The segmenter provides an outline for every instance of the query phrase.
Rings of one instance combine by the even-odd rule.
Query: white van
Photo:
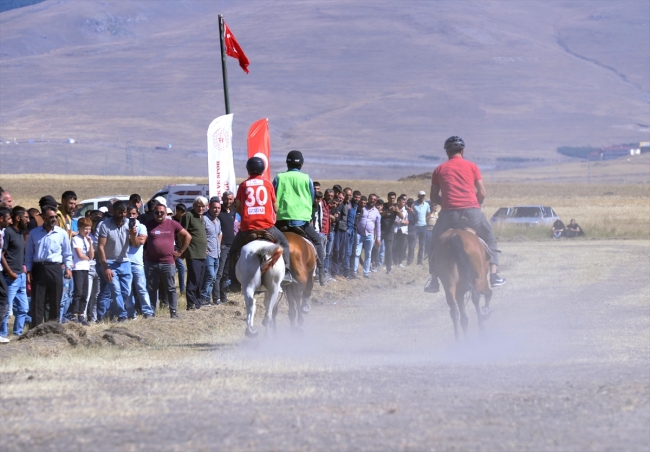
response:
[[[158,197],[163,197],[166,201],[166,206],[174,211],[177,204],[183,203],[188,209],[191,208],[195,198],[199,196],[203,196],[209,198],[209,184],[169,184],[171,185],[166,185],[152,196],[152,199]]]
[[[86,212],[93,210],[98,210],[102,207],[106,207],[108,208],[110,204],[110,200],[115,198],[121,201],[129,201],[129,195],[114,195],[112,196],[106,196],[83,200],[77,203],[77,208],[75,218],[80,218],[85,216]]]

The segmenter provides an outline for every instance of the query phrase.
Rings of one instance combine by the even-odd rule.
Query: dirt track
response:
[[[180,347],[121,349],[75,349],[54,358],[13,357],[0,364],[1,450],[424,450],[607,450],[646,451],[650,446],[650,242],[608,241],[578,241],[558,243],[502,243],[503,261],[509,284],[496,290],[486,339],[478,337],[475,312],[470,302],[470,338],[458,344],[453,341],[453,330],[443,295],[425,296],[419,282],[353,301],[329,300],[309,313],[304,336],[290,335],[285,318],[280,322],[278,338],[237,344],[201,343]]]

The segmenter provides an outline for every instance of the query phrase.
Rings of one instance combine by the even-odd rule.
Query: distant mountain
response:
[[[501,157],[558,160],[557,146],[601,146],[613,143],[650,140],[650,8],[647,0],[525,1],[305,1],[107,0],[51,0],[0,14],[0,172],[67,172],[71,173],[205,175],[206,128],[214,117],[224,114],[217,16],[221,12],[251,61],[250,74],[243,73],[234,59],[228,59],[231,106],[235,114],[234,137],[238,174],[242,174],[248,126],[258,118],[269,117],[275,170],[282,169],[283,156],[290,149],[304,150],[310,172],[326,176],[333,170],[353,178],[397,177],[432,169],[436,162],[420,156],[444,156],[441,145],[449,135],[461,135],[467,143],[469,157],[488,166]],[[74,137],[74,146],[64,142]]]
[[[39,3],[45,0],[0,0],[0,12],[8,11],[14,9],[20,8],[38,3]]]

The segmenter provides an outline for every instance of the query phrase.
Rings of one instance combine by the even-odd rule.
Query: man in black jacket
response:
[[[222,194],[222,208],[218,217],[221,224],[222,237],[220,255],[219,267],[215,283],[220,292],[219,299],[219,304],[224,304],[228,302],[226,288],[227,290],[229,277],[228,270],[228,255],[235,236],[234,229],[234,225],[236,214],[234,207],[234,193],[227,191]]]

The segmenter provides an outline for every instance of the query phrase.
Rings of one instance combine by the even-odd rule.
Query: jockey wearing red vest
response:
[[[463,159],[465,143],[460,137],[452,136],[445,141],[444,147],[448,156],[448,161],[436,167],[432,174],[431,199],[433,203],[441,205],[441,210],[433,230],[431,239],[430,250],[433,251],[435,242],[440,235],[459,221],[466,220],[468,226],[475,230],[478,236],[486,242],[492,255],[490,259],[490,280],[491,286],[499,286],[505,284],[506,280],[497,273],[499,253],[495,237],[492,231],[491,226],[481,211],[480,206],[486,196],[486,192],[479,169],[475,163]],[[433,267],[434,260],[430,251],[429,256],[429,270],[431,278],[425,288],[425,292],[434,293],[439,292],[439,283]]]
[[[247,162],[246,167],[250,177],[240,184],[234,202],[234,206],[241,219],[238,232],[234,239],[229,252],[230,259],[229,276],[231,283],[228,289],[232,292],[241,290],[241,284],[236,280],[235,267],[236,260],[248,237],[252,231],[266,230],[283,249],[283,258],[285,266],[285,274],[283,284],[293,282],[290,270],[290,262],[289,245],[283,233],[275,227],[277,206],[275,189],[270,181],[262,178],[265,167],[264,161],[258,157],[252,157]]]

